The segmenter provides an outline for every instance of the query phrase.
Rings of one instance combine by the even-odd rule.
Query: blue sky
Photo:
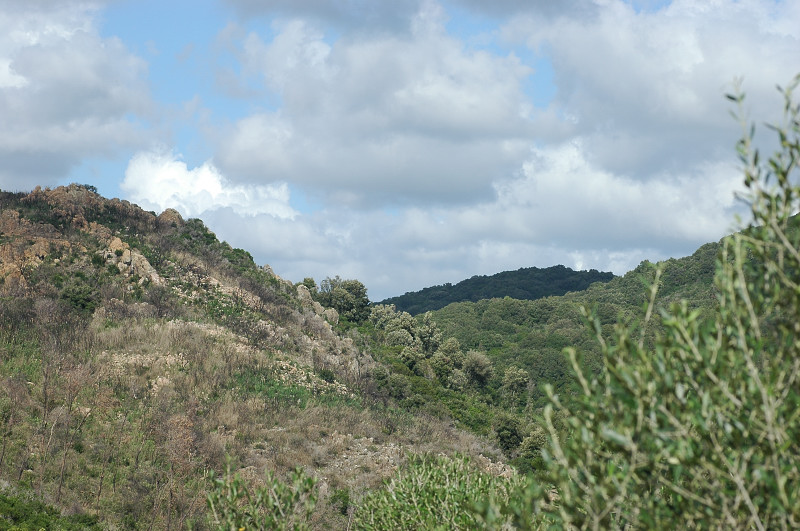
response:
[[[800,71],[800,2],[765,0],[674,1],[566,0],[562,2],[523,0],[216,0],[212,1],[38,0],[29,2],[0,2],[0,108],[6,127],[0,133],[0,189],[18,190],[77,182],[93,184],[106,196],[125,198],[156,212],[174,206],[186,217],[201,217],[217,234],[292,281],[338,275],[363,280],[373,301],[431,285],[520,267],[557,265],[625,272],[642,261],[683,255],[731,230],[740,180],[733,147],[738,131],[724,96],[743,77],[749,114],[763,121],[776,120],[780,101],[775,88]]]

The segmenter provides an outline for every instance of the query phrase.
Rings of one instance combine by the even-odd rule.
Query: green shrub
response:
[[[61,298],[67,302],[76,309],[82,312],[89,313],[93,312],[97,305],[98,294],[92,287],[85,283],[81,282],[77,282],[65,287],[61,293]]]
[[[317,496],[315,479],[307,476],[303,470],[298,468],[291,474],[291,483],[286,483],[275,477],[271,472],[267,472],[265,486],[250,489],[238,474],[232,474],[229,463],[224,477],[209,476],[214,487],[206,500],[210,511],[209,522],[213,528],[226,531],[233,529],[262,530],[300,530],[309,528],[308,523],[316,505]]]
[[[101,530],[97,517],[92,515],[79,515],[61,516],[58,510],[34,499],[27,499],[23,496],[16,495],[9,493],[0,493],[0,530],[30,531],[37,531],[41,529],[54,529],[66,531]]]
[[[498,498],[505,501],[514,483],[510,480],[481,471],[466,458],[414,456],[409,464],[405,467],[381,489],[370,493],[361,502],[355,514],[354,528],[365,530],[393,530],[420,529],[443,530],[475,529],[483,526],[483,520],[474,512],[475,502]],[[490,518],[490,522],[498,523]]]

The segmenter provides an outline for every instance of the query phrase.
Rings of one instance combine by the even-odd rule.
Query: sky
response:
[[[169,208],[202,220],[222,240],[249,251],[257,262],[293,282],[337,276],[363,281],[373,301],[434,285],[523,267],[556,265],[624,274],[642,261],[684,256],[732,231],[742,179],[734,147],[741,133],[725,95],[743,86],[746,116],[759,123],[780,121],[781,99],[775,85],[786,85],[800,70],[800,0],[563,0],[107,0],[0,0],[0,190],[22,191],[74,182],[94,185],[106,197],[121,197],[157,213]]]

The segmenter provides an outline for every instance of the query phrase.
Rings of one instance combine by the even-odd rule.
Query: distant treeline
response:
[[[457,302],[475,302],[486,299],[509,297],[521,300],[534,300],[550,296],[559,296],[574,291],[586,290],[594,282],[607,282],[615,277],[612,272],[601,272],[594,269],[587,271],[575,271],[562,265],[558,265],[541,269],[536,267],[522,268],[515,271],[508,271],[489,276],[473,276],[454,285],[450,283],[425,288],[416,292],[408,292],[403,295],[384,300],[379,304],[393,304],[398,311],[404,311],[414,315],[443,308],[449,304]]]

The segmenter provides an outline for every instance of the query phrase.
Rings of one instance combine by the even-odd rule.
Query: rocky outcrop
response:
[[[101,254],[108,265],[115,265],[120,272],[128,276],[135,275],[139,276],[139,284],[149,281],[156,285],[164,285],[164,281],[153,266],[149,262],[139,251],[132,249],[118,237],[113,237],[109,243],[108,248],[102,251]]]
[[[72,247],[69,241],[62,238],[52,225],[42,223],[34,224],[21,217],[18,211],[9,209],[0,212],[0,295],[16,295],[26,291],[28,283],[25,278],[24,272],[29,269],[38,267],[47,257],[50,253],[68,250]]]
[[[312,310],[314,302],[312,296],[308,287],[302,284],[299,284],[296,289],[298,299],[302,307],[307,310]]]
[[[167,208],[157,217],[156,221],[160,229],[177,228],[181,227],[185,224],[183,218],[177,210],[171,208]]]
[[[316,315],[321,317],[328,323],[334,326],[338,324],[339,316],[338,312],[332,308],[325,308],[318,302],[313,300],[312,296],[308,287],[300,283],[296,288],[297,296],[304,310],[311,311]]]

